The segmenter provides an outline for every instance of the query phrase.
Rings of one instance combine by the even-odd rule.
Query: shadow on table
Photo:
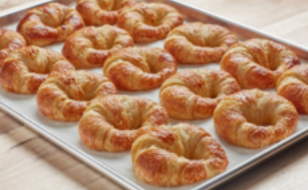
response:
[[[307,161],[308,157],[308,139],[304,139],[275,156],[269,159],[252,169],[238,177],[233,179],[220,187],[216,188],[216,190],[228,190],[251,189],[296,189],[296,187],[307,187],[306,180],[307,182],[308,177],[306,172],[308,167]],[[295,177],[295,180],[290,179]],[[284,178],[287,181],[283,181]]]

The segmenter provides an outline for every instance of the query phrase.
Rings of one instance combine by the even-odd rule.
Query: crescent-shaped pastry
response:
[[[264,92],[257,89],[252,90],[247,90],[231,95],[225,97],[218,105],[214,113],[214,122],[217,133],[226,140],[232,144],[249,148],[259,148],[284,139],[294,133],[296,129],[298,121],[298,115],[296,109],[293,104],[283,97],[269,92]]]
[[[98,28],[92,27],[87,27],[75,32],[67,38],[63,47],[62,52],[65,57],[78,68],[87,68],[102,67],[106,59],[113,53],[123,48],[130,47],[134,46],[134,42],[130,35],[126,31],[110,25],[106,25]]]
[[[285,72],[279,79],[276,86],[277,93],[292,102],[295,107],[300,114],[308,114],[308,65],[306,64],[301,64],[303,65],[296,66]]]
[[[165,38],[172,29],[183,23],[183,18],[179,12],[175,9],[167,5],[159,3],[140,3],[133,6],[122,11],[118,19],[118,24],[117,22],[118,27],[122,28],[128,31],[133,38],[135,42],[150,42]]]
[[[78,0],[76,7],[77,11],[80,13],[84,20],[87,25],[97,25],[112,24],[116,24],[118,19],[118,16],[124,8],[137,4],[137,0]]]
[[[11,30],[0,28],[0,69],[2,66],[3,62],[10,52],[16,49],[26,46],[26,42],[24,38],[18,33],[12,30]]]
[[[224,70],[228,72],[238,81],[242,88],[250,89],[251,88],[258,88],[262,89],[275,87],[277,81],[281,74],[292,67],[301,63],[296,54],[286,48],[282,45],[273,41],[268,40],[264,39],[251,39],[235,45],[229,49],[223,57],[220,64],[222,70]]]
[[[36,93],[38,89],[42,82],[44,82],[50,73],[71,70],[75,70],[74,66],[66,60],[64,56],[59,53],[54,51],[41,48],[34,46],[28,46],[17,49],[9,54],[5,60],[0,74],[0,83],[4,89],[10,92],[25,94],[32,94]]]
[[[164,108],[163,108],[153,101],[148,99],[121,95],[114,95],[110,96],[107,96],[93,101],[86,110],[79,124],[79,133],[82,141],[89,147],[96,150],[105,150],[114,152],[119,151],[129,150],[135,139],[146,131],[150,127],[162,125],[168,123],[168,115]]]
[[[105,62],[103,69],[104,74],[116,85],[118,89],[126,90],[130,91],[145,90],[153,89],[159,87],[167,78],[176,73],[177,67],[175,59],[166,51],[162,49],[153,47],[134,47],[132,48],[126,48],[119,51],[111,55]]]
[[[231,32],[227,29],[223,27],[218,25],[208,24],[204,24],[200,22],[195,22],[182,25],[172,30],[168,35],[165,41],[164,48],[168,51],[174,56],[178,63],[185,64],[203,64],[220,61],[222,57],[225,53],[230,47],[238,42],[237,37]]]
[[[159,186],[173,186],[191,184],[201,180],[210,178],[224,171],[227,167],[229,162],[226,153],[218,142],[212,138],[210,134],[200,127],[189,124],[182,123],[177,125],[168,127],[164,126],[153,127],[150,131],[136,139],[132,146],[131,155],[135,171],[139,178],[148,183]]]
[[[46,46],[50,44],[55,42],[64,41],[70,34],[79,29],[84,27],[84,23],[82,18],[76,10],[65,5],[57,3],[50,3],[33,9],[29,11],[26,15],[20,22],[16,30],[23,35],[26,40],[28,44],[33,45],[42,46]]]
[[[100,74],[88,72],[88,71],[81,70],[79,71],[75,71],[55,72],[50,75],[40,87],[37,96],[36,100],[39,108],[43,115],[50,119],[54,120],[65,121],[78,121],[82,116],[84,111],[89,104],[95,99],[100,98],[107,95],[117,94],[116,88],[110,80],[106,77]]]
[[[201,119],[211,117],[218,103],[224,96],[232,94],[236,92],[240,91],[240,87],[236,81],[231,75],[224,71],[219,70],[210,68],[205,69],[199,69],[187,70],[179,72],[172,76],[164,82],[160,90],[160,100],[161,104],[167,111],[170,117],[178,119]]]

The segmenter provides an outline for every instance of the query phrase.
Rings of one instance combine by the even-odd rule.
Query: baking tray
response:
[[[83,144],[79,138],[77,127],[78,122],[60,122],[52,121],[44,117],[40,112],[37,107],[35,99],[35,95],[19,95],[6,92],[0,86],[0,108],[12,116],[65,150],[124,187],[130,189],[145,189],[149,190],[154,189],[164,190],[169,189],[173,190],[200,189],[211,189],[265,160],[271,156],[299,141],[308,135],[308,116],[300,115],[298,127],[295,133],[289,137],[275,144],[259,149],[248,149],[231,145],[216,135],[212,118],[202,120],[186,121],[188,122],[204,128],[207,131],[222,145],[226,152],[230,162],[226,171],[210,179],[201,181],[197,183],[189,185],[173,187],[158,187],[144,183],[139,179],[134,172],[129,150],[119,153],[112,153],[101,151],[95,151],[90,149]],[[291,42],[257,30],[206,11],[193,7],[189,5],[171,0],[143,0],[146,2],[159,2],[171,5],[180,11],[185,18],[185,22],[200,21],[207,23],[212,23],[219,24],[228,28],[232,31],[242,40],[257,37],[270,39],[286,45],[296,53],[301,58],[303,64],[308,58],[308,49],[304,47]],[[14,9],[10,9],[0,13],[0,27],[8,28],[15,30],[18,22],[25,14],[27,9],[52,1],[53,0],[47,0],[33,4],[25,4]],[[159,103],[158,95],[159,89],[142,92],[132,92],[118,91],[119,94],[123,94],[149,98]],[[190,66],[178,65],[178,71],[194,68],[205,68],[210,67],[215,68],[219,68],[219,63],[215,63],[199,66]],[[164,40],[146,44],[136,44],[136,46],[150,46],[163,47]],[[60,52],[64,43],[59,43],[45,47]],[[73,0],[59,0],[58,2],[75,7]],[[171,125],[185,121],[170,119],[169,125]],[[90,71],[102,73],[102,69],[91,69]],[[269,91],[274,91],[274,89],[269,89]]]

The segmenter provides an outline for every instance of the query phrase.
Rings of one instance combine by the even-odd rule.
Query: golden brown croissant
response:
[[[117,26],[126,30],[127,30],[136,42],[150,42],[161,39],[165,38],[170,31],[174,28],[183,23],[183,18],[179,12],[175,9],[167,5],[158,3],[139,3],[122,11],[119,16]]]
[[[135,47],[133,48],[126,48],[119,51],[111,55],[105,62],[103,69],[104,74],[111,79],[116,86],[120,89],[132,91],[139,90],[146,90],[156,88],[160,86],[168,77],[176,73],[177,67],[176,62],[172,56],[166,51],[162,49],[153,47]]]
[[[231,32],[227,29],[223,27],[218,25],[208,24],[204,24],[200,22],[193,23],[185,24],[184,25],[177,27],[170,32],[166,38],[164,48],[168,51],[174,56],[178,63],[185,64],[203,64],[220,61],[225,52],[230,48],[230,47],[238,42],[237,37]]]
[[[50,75],[40,87],[36,99],[38,106],[40,110],[44,115],[50,119],[64,121],[78,121],[82,116],[84,111],[91,101],[95,99],[100,98],[107,95],[113,94],[117,94],[116,88],[110,80],[106,77],[100,74],[96,73],[91,73],[87,71],[81,70],[79,71],[75,71],[55,72]]]
[[[116,23],[118,19],[118,14],[126,7],[131,6],[138,3],[134,0],[78,0],[76,8],[77,10],[82,16],[84,20],[87,25],[97,25],[112,24],[116,24]]]
[[[210,68],[205,69],[199,69],[187,70],[179,72],[172,76],[164,82],[160,90],[160,101],[162,105],[167,111],[170,116],[177,119],[198,119],[210,117],[212,116],[217,104],[225,95],[229,95],[234,93],[240,91],[240,87],[236,81],[231,75],[224,71],[219,70]]]
[[[50,3],[33,9],[29,11],[26,15],[20,22],[18,26],[17,31],[23,35],[29,45],[30,44],[40,46],[45,46],[58,41],[64,41],[70,34],[79,29],[84,27],[84,23],[82,18],[76,10],[67,6],[57,3]]]
[[[109,25],[106,25],[98,28],[92,27],[87,27],[75,32],[67,38],[63,47],[62,52],[65,57],[70,61],[78,68],[88,68],[99,67],[103,66],[106,59],[114,52],[126,47],[130,47],[134,46],[134,41],[126,31]]]
[[[297,66],[296,66],[285,72],[279,79],[277,83],[276,88],[278,94],[284,97],[293,103],[297,110],[300,114],[308,114],[308,90],[307,86],[308,82],[308,65],[304,64],[301,65]]]
[[[298,121],[298,115],[294,106],[286,99],[281,96],[268,92],[264,92],[257,89],[252,90],[247,90],[231,95],[225,97],[218,105],[214,113],[214,122],[217,133],[229,142],[236,145],[251,148],[259,148],[281,140],[291,135],[296,129]]]
[[[108,96],[93,101],[86,110],[79,124],[79,133],[82,141],[89,147],[97,150],[120,151],[129,150],[135,139],[150,127],[156,126],[168,123],[168,115],[164,108],[163,108],[153,101],[145,98],[140,98],[121,95],[114,95]]]
[[[0,28],[0,69],[2,66],[3,62],[10,52],[16,49],[26,46],[26,42],[22,36],[18,33],[12,30],[11,30]]]
[[[42,82],[47,78],[49,73],[54,72],[71,70],[75,70],[74,66],[66,60],[64,56],[59,53],[54,51],[41,48],[34,46],[28,46],[17,49],[9,54],[5,60],[0,75],[0,82],[3,88],[7,90],[7,91],[24,94],[31,94],[36,93],[38,89]]]
[[[139,178],[148,183],[160,186],[174,186],[194,183],[204,179],[210,178],[224,171],[228,164],[228,159],[225,152],[219,143],[212,138],[210,134],[200,127],[189,124],[182,124],[184,123],[169,127],[164,126],[154,127],[145,134],[140,136],[133,144],[131,154],[134,165],[134,168]]]
[[[222,69],[228,72],[238,81],[242,88],[258,88],[262,89],[275,87],[277,81],[281,74],[292,67],[301,63],[296,54],[289,50],[281,44],[269,40],[261,39],[251,39],[235,45],[229,49],[223,57],[220,64]]]

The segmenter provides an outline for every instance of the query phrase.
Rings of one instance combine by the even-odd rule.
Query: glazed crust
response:
[[[172,186],[189,184],[197,182],[204,179],[210,178],[224,171],[228,164],[228,159],[225,152],[219,143],[212,138],[210,134],[200,127],[189,124],[182,124],[184,123],[169,127],[164,126],[154,127],[145,134],[140,136],[133,144],[131,154],[135,171],[139,178],[148,183],[159,186]]]
[[[289,50],[281,44],[269,40],[259,39],[251,39],[238,44],[230,48],[228,52],[224,55],[220,64],[222,69],[228,72],[238,81],[242,88],[258,88],[262,89],[275,87],[277,81],[280,76],[286,71],[292,67],[300,64],[300,61],[296,55],[296,54]]]
[[[47,78],[50,73],[55,72],[71,70],[75,70],[74,66],[66,60],[66,58],[59,53],[54,51],[41,48],[34,46],[26,46],[28,47],[23,47],[11,52],[5,60],[0,75],[0,83],[4,89],[10,92],[25,94],[31,94],[36,93],[38,89],[42,82]]]
[[[55,72],[50,75],[40,87],[37,96],[36,100],[39,108],[43,115],[50,119],[62,121],[78,121],[82,116],[84,111],[89,104],[95,99],[100,98],[107,95],[113,94],[117,94],[116,88],[110,80],[106,77],[100,74],[96,73],[91,73],[87,71],[81,70],[79,71],[75,71]]]
[[[300,114],[308,114],[308,90],[307,86],[308,82],[308,65],[304,64],[301,65],[297,66],[296,66],[285,72],[279,79],[277,83],[276,88],[278,94],[284,97],[293,103],[297,110]]]
[[[76,10],[67,6],[57,3],[50,3],[33,9],[29,11],[26,15],[20,22],[16,30],[23,35],[26,40],[28,44],[33,45],[42,46],[46,46],[50,44],[55,42],[64,41],[70,34],[79,29],[84,27],[84,23],[82,18]]]
[[[200,119],[207,118],[212,116],[217,104],[224,96],[232,94],[236,92],[240,91],[240,87],[236,81],[231,75],[224,71],[219,70],[210,68],[205,69],[196,69],[179,72],[174,75],[165,81],[162,86],[160,90],[160,100],[161,104],[167,111],[170,117],[178,119]]]
[[[109,25],[106,25],[98,28],[92,27],[87,27],[75,32],[67,38],[63,47],[62,52],[65,57],[78,68],[87,68],[102,67],[106,59],[113,53],[123,48],[130,47],[134,46],[134,41],[126,31]]]
[[[26,42],[24,38],[18,33],[12,30],[11,30],[0,28],[0,69],[2,66],[3,62],[10,52],[16,49],[26,46]]]
[[[104,75],[108,76],[119,89],[131,91],[142,90],[147,90],[159,87],[167,78],[176,73],[177,67],[175,59],[166,51],[162,49],[158,48],[150,47],[135,47],[133,48],[126,48],[119,51],[111,55],[106,61],[103,68]]]
[[[225,53],[230,47],[238,42],[237,37],[231,32],[227,29],[223,27],[218,25],[208,24],[204,24],[200,22],[196,22],[194,23],[184,24],[184,25],[177,27],[170,32],[166,38],[164,48],[168,51],[174,56],[178,63],[183,64],[203,64],[220,61],[222,57]]]
[[[225,97],[218,105],[214,113],[214,122],[217,133],[227,141],[233,144],[249,148],[259,148],[286,138],[295,132],[298,121],[298,115],[295,108],[291,102],[281,96],[275,94],[254,89],[255,90],[247,90]]]
[[[133,0],[78,0],[76,8],[79,13],[80,13],[84,20],[87,25],[93,25],[116,24],[118,19],[118,16],[124,8],[137,4],[137,1]]]
[[[79,124],[79,133],[82,141],[89,147],[96,150],[105,150],[114,152],[128,150],[130,149],[132,144],[138,136],[142,134],[151,127],[166,124],[168,123],[168,115],[164,108],[163,108],[153,101],[145,98],[132,97],[128,96],[113,95],[98,99],[92,102],[86,110]]]
[[[127,9],[123,10],[119,16],[117,26],[126,30],[127,30],[136,42],[150,42],[165,38],[172,29],[179,25],[183,24],[183,18],[177,10],[167,5],[158,3],[139,3]]]

